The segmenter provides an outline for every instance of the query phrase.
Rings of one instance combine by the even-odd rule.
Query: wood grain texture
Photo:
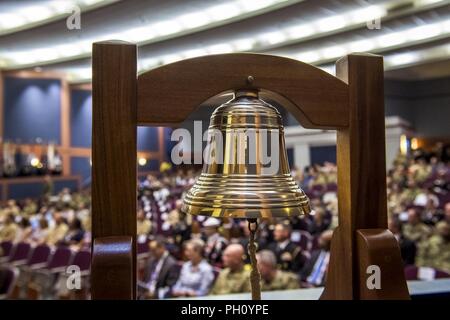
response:
[[[361,229],[356,232],[357,254],[357,259],[359,263],[358,273],[361,280],[359,284],[359,298],[366,300],[389,300],[410,299],[405,277],[399,244],[397,240],[389,230],[383,229]],[[367,272],[369,266],[378,266],[380,269],[380,289],[368,289],[367,280],[374,271]],[[371,278],[368,283],[372,283]]]
[[[70,90],[79,90],[88,91],[92,91],[92,83],[71,83],[70,86]]]
[[[136,188],[137,174],[137,162],[136,158],[137,138],[136,107],[136,70],[137,66],[135,45],[117,41],[94,43],[93,48],[93,123],[92,146],[92,227],[93,239],[114,236],[128,236],[132,238],[133,253],[135,252],[136,234],[136,212],[137,192]],[[133,296],[135,297],[136,272],[133,264]],[[112,284],[111,290],[117,288]]]
[[[241,88],[255,88],[264,89],[275,92],[274,100],[281,97],[288,111],[305,127],[309,128],[332,129],[348,126],[348,93],[347,86],[344,82],[317,68],[299,61],[286,58],[260,54],[238,53],[207,56],[184,60],[170,64],[145,72],[138,77],[138,124],[146,125],[175,126],[184,120],[206,100],[220,93]],[[249,84],[247,80],[250,75],[254,78],[253,82]]]
[[[0,143],[3,143],[4,141],[4,86],[3,73],[4,72],[0,71]]]
[[[133,277],[134,272],[133,253],[133,241],[132,237],[121,236],[123,237],[115,236],[117,237],[108,237],[96,238],[93,243],[91,273],[91,292],[93,300],[117,299],[128,300],[133,299],[134,295]]]
[[[359,299],[360,280],[358,273],[359,262],[356,255],[356,233],[357,229],[387,228],[386,178],[385,164],[385,134],[384,111],[383,72],[383,62],[382,57],[368,54],[351,54],[337,61],[337,76],[349,85],[349,127],[337,130],[337,144],[339,231],[333,238],[332,242],[336,241],[338,245],[332,246],[329,270],[326,286],[322,298],[327,299]]]
[[[165,142],[164,144],[165,139],[164,134],[165,134],[164,129],[163,127],[158,127],[158,143],[159,157],[159,161],[161,162],[165,160],[166,153],[165,146]]]
[[[61,80],[61,117],[60,121],[61,135],[61,146],[64,148],[69,148],[71,143],[70,117],[70,91],[68,82],[65,80]],[[70,156],[66,151],[61,154],[62,158],[63,170],[63,175],[69,175],[71,171],[71,165]]]
[[[5,74],[3,76],[20,78],[33,79],[55,79],[64,80],[66,79],[66,75],[64,73],[55,71],[45,71],[25,70],[7,70],[2,72]]]

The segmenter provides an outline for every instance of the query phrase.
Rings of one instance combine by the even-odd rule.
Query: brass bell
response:
[[[276,108],[260,99],[256,90],[240,90],[235,92],[234,98],[215,109],[211,117],[208,132],[208,144],[204,154],[204,164],[202,172],[194,185],[185,195],[183,201],[182,211],[194,215],[200,215],[218,217],[257,219],[255,218],[288,217],[309,213],[311,209],[306,195],[298,186],[291,176],[285,147],[284,132],[281,115]],[[267,161],[269,152],[271,160]]]

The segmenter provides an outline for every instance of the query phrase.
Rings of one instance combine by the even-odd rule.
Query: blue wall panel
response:
[[[61,91],[61,84],[59,80],[53,79],[27,79],[6,77],[4,81],[4,139],[24,143],[35,143],[37,138],[41,139],[45,142],[54,142],[60,145],[60,113]]]
[[[92,129],[92,96],[91,91],[81,90],[72,90],[71,93],[71,146],[76,147],[82,147],[89,148],[91,147]]]
[[[82,178],[82,185],[84,185],[91,180],[91,173],[90,158],[86,157],[71,157],[71,174],[74,175],[80,175]]]
[[[158,128],[156,127],[138,127],[137,132],[137,149],[140,151],[158,151],[159,147],[159,141]]]
[[[38,198],[42,196],[44,188],[44,181],[39,182],[19,183],[12,183],[8,185],[7,199],[15,199],[34,198]],[[78,184],[77,180],[71,179],[62,180],[54,181],[54,188],[53,193],[55,194],[60,192],[64,188],[68,188],[72,191],[76,191],[78,188]]]
[[[43,190],[44,184],[40,182],[37,182],[33,183],[27,183],[13,184],[9,185],[8,190],[8,194],[7,198],[10,199],[23,199],[28,197],[33,198],[37,198],[43,195]]]
[[[144,166],[138,165],[138,172],[155,171],[159,171],[160,165],[160,164],[159,160],[154,159],[150,159],[146,161],[148,162]]]
[[[310,147],[310,154],[311,164],[322,164],[325,162],[329,162],[336,163],[336,146],[318,146],[314,147]]]
[[[286,149],[287,153],[288,162],[291,170],[292,169],[293,169],[295,165],[294,158],[294,148],[288,148]]]
[[[54,184],[54,192],[55,194],[60,192],[61,190],[65,188],[69,188],[72,192],[74,192],[78,190],[78,184],[76,180],[68,180],[64,181],[55,181]]]

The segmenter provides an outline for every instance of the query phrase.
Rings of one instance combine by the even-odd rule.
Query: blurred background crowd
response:
[[[200,171],[194,168],[173,168],[168,164],[161,166],[161,172],[149,175],[138,183],[137,242],[138,266],[138,297],[144,299],[249,292],[249,261],[247,250],[249,230],[245,220],[220,220],[213,218],[189,216],[180,211],[183,193],[192,186]],[[10,200],[1,207],[0,220],[1,264],[15,266],[19,273],[13,289],[15,297],[20,298],[89,298],[89,285],[88,281],[91,240],[90,189],[71,194],[66,188],[58,194],[53,194],[50,178],[45,193],[40,199]],[[387,200],[389,228],[398,240],[408,279],[427,280],[450,276],[450,166],[448,149],[441,144],[431,151],[417,150],[408,156],[398,155],[387,175]],[[332,162],[310,166],[302,170],[292,169],[292,174],[310,198],[313,210],[310,215],[295,217],[288,220],[260,220],[258,232],[258,267],[261,273],[263,290],[280,290],[323,286],[326,280],[330,246],[333,230],[338,225],[337,180],[337,167]],[[70,275],[66,270],[69,265],[77,265],[83,280],[79,290],[69,290],[67,280]]]

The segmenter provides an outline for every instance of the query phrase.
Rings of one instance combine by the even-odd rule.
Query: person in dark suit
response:
[[[302,269],[300,273],[301,285],[303,287],[317,287],[324,286],[326,278],[330,256],[330,247],[333,230],[326,230],[320,235],[319,240],[319,249],[313,251],[309,260],[305,264]]]
[[[277,259],[277,263],[280,270],[286,271],[299,272],[308,258],[307,254],[302,252],[301,247],[290,240],[291,234],[291,228],[288,222],[286,223],[279,223],[275,226],[273,234],[275,241],[268,245],[267,249],[273,252]]]
[[[399,244],[401,252],[401,256],[403,261],[405,265],[414,265],[415,263],[416,253],[417,249],[416,245],[413,241],[409,240],[403,236],[402,231],[402,226],[401,222],[397,219],[393,219],[389,221],[389,230],[393,233]]]
[[[143,281],[139,285],[139,295],[141,299],[161,299],[170,296],[171,288],[176,282],[179,276],[179,267],[176,260],[170,255],[165,246],[165,242],[163,238],[157,238],[149,243],[149,246],[151,258],[149,265],[144,274]]]

